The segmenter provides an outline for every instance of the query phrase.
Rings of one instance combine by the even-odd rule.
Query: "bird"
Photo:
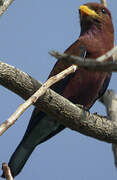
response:
[[[114,44],[114,29],[112,21],[112,17],[110,12],[103,4],[92,2],[81,5],[79,8],[79,15],[81,30],[79,37],[71,46],[65,50],[65,54],[79,56],[86,60],[86,58],[94,59],[104,54],[113,48]],[[73,103],[82,105],[85,110],[89,110],[98,98],[100,98],[105,92],[109,84],[111,77],[111,72],[93,71],[89,71],[83,68],[78,68],[75,72],[69,75],[52,86],[51,89],[53,90]],[[20,173],[34,149],[38,145],[44,142],[52,137],[61,131],[66,127],[61,124],[57,120],[43,112],[42,112],[36,107],[33,112],[29,123],[26,131],[20,143],[11,157],[8,164],[11,170],[12,175],[14,177]],[[48,78],[49,78],[59,73],[70,66],[63,64],[62,59],[59,59],[54,66]],[[104,61],[113,61],[112,57],[109,58]],[[4,177],[4,174],[1,176]]]

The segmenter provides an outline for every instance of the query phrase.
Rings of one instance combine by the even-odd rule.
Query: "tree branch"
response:
[[[117,96],[113,90],[107,90],[103,97],[99,100],[105,105],[109,119],[112,121],[117,123]],[[115,164],[116,168],[117,166],[117,144],[112,144],[112,148],[114,156]]]
[[[63,79],[70,74],[76,71],[77,70],[77,66],[75,65],[73,65],[71,66],[58,74],[48,79],[34,94],[27,100],[17,108],[17,109],[5,122],[0,125],[0,135],[2,135],[9,127],[13,125],[16,121],[23,113],[26,109],[27,109],[38,100],[38,98],[44,94],[47,90],[50,87],[54,84],[62,79]]]
[[[113,71],[117,72],[117,44],[114,48],[102,56],[95,59],[91,59],[87,58],[86,57],[85,62],[83,58],[77,56],[69,55],[64,53],[60,53],[56,51],[51,51],[49,52],[50,54],[51,55],[58,59],[61,59],[63,63],[68,65],[69,63],[69,65],[74,64],[78,66],[78,67],[82,67],[88,69],[86,70],[95,71]],[[112,55],[113,57],[113,61],[104,61],[107,59],[111,57]]]
[[[5,12],[14,0],[1,0],[0,3],[0,16]]]
[[[6,163],[2,163],[2,169],[4,173],[6,180],[13,180],[13,178],[9,167]]]
[[[39,99],[35,104],[36,107],[55,118],[57,120],[62,124],[72,129],[81,133],[95,138],[104,141],[112,143],[117,143],[117,124],[114,122],[110,121],[103,117],[95,114],[90,114],[86,111],[83,109],[76,106],[63,97],[59,95],[53,91],[49,89],[48,89],[46,93],[42,96]],[[25,73],[9,65],[2,62],[0,62],[0,81],[1,85],[2,85],[16,93],[25,100],[31,96],[41,85],[40,83]]]
[[[107,1],[105,0],[100,0],[102,4],[106,7],[107,7]]]

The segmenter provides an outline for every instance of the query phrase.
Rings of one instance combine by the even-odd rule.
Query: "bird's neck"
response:
[[[94,46],[96,46],[98,48],[104,48],[103,51],[104,51],[103,53],[107,52],[108,51],[113,48],[113,44],[114,38],[113,32],[108,31],[105,26],[99,27],[95,26],[97,25],[92,25],[91,27],[86,30],[86,29],[81,31],[80,38],[82,39],[84,38],[86,42],[86,39],[88,44],[92,44],[93,42]]]

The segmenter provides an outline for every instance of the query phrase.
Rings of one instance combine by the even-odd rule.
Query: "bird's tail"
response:
[[[57,122],[53,120],[53,121],[51,120],[52,118],[48,116],[44,116],[46,115],[41,113],[43,112],[40,112],[38,116],[38,112],[35,116],[34,112],[33,115],[31,119],[25,134],[21,142],[18,146],[15,151],[11,157],[9,162],[8,164],[11,170],[12,176],[14,177],[19,174],[20,170],[21,171],[25,164],[28,159],[35,148],[38,144],[42,143],[58,133],[59,132],[65,128],[63,125],[61,125]],[[4,174],[1,176],[4,177]],[[40,120],[39,118],[40,116]]]
[[[21,142],[18,146],[14,153],[13,154],[8,164],[9,168],[10,167],[13,178],[14,177],[21,171],[25,164],[28,159],[33,151],[35,147],[36,146],[33,146],[30,148],[25,147],[23,143]],[[5,177],[3,173],[1,177]]]

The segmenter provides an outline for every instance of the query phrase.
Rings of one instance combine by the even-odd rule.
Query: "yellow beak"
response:
[[[79,9],[80,10],[82,14],[84,14],[94,17],[100,17],[95,11],[91,9],[87,6],[85,5],[81,5]]]

